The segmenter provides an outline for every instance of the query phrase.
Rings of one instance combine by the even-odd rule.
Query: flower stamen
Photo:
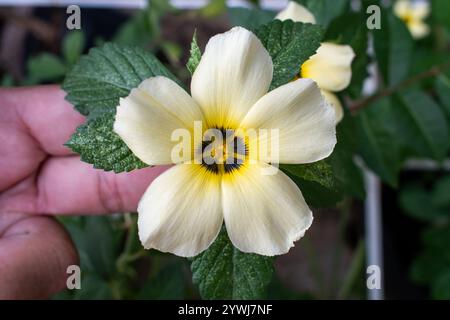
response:
[[[203,140],[200,150],[202,157],[202,165],[209,171],[216,174],[228,174],[240,168],[245,161],[248,155],[248,147],[244,139],[236,135],[234,129],[217,128],[213,128],[214,134],[210,136],[206,134],[206,139]]]

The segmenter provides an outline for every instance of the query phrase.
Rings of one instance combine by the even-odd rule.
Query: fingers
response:
[[[0,89],[0,103],[3,109],[2,122],[14,123],[14,125],[19,127],[19,131],[28,133],[45,153],[58,156],[71,154],[70,150],[63,145],[70,137],[78,126],[84,122],[85,118],[76,111],[71,104],[64,100],[65,92],[57,86],[52,85],[50,86],[44,86],[17,88],[6,88]]]
[[[67,277],[66,270],[69,265],[78,264],[78,256],[71,240],[62,227],[52,218],[41,216],[28,216],[13,214],[2,214],[0,221],[0,229],[2,224],[7,227],[0,231],[0,299],[38,299],[47,298],[65,287]]]
[[[106,172],[101,170],[93,169],[91,165],[81,162],[78,157],[68,157],[61,159],[50,159],[42,169],[38,182],[39,191],[44,200],[41,205],[46,212],[53,214],[84,214],[89,213],[96,214],[116,212],[136,211],[139,200],[152,181],[167,168],[163,167],[156,167],[137,170],[127,173],[116,174],[112,172]]]
[[[59,157],[49,158],[42,167],[38,177],[32,176],[0,195],[0,212],[15,212],[61,214],[99,214],[117,212],[136,211],[139,200],[152,181],[168,167],[156,167],[137,170],[127,173],[116,174],[95,169],[90,165],[80,161],[79,157]]]
[[[8,188],[28,176],[37,169],[43,159],[49,155],[68,155],[72,152],[62,145],[69,139],[75,128],[84,122],[84,117],[77,113],[69,103],[64,100],[64,92],[56,86],[39,86],[41,87],[18,88],[0,88],[0,105],[1,109],[0,118],[0,191]]]
[[[139,199],[153,179],[166,169],[163,167],[139,170],[130,173],[115,174],[93,169],[91,165],[82,163],[78,157],[72,156],[70,151],[63,145],[79,125],[84,122],[84,117],[78,114],[69,103],[64,100],[64,92],[56,86],[42,86],[28,88],[0,89],[0,102],[5,112],[0,115],[0,192],[0,212],[14,212],[64,214],[82,214],[115,212],[136,210]]]

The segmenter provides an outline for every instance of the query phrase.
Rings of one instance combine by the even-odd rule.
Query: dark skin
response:
[[[79,158],[63,145],[78,126],[84,122],[85,118],[76,112],[70,104],[64,100],[64,92],[56,86],[42,86],[27,88],[0,88],[0,287],[0,299],[37,299],[47,298],[66,287],[67,265],[78,264],[78,255],[73,243],[65,230],[52,216],[57,215],[71,215],[104,214],[118,212],[135,211],[140,198],[150,183],[167,168],[163,167],[148,168],[127,173],[116,174],[93,169],[91,165],[81,162]]]

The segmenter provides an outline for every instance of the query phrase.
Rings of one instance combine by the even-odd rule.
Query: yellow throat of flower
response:
[[[203,140],[201,146],[198,150],[197,155],[201,155],[202,160],[200,164],[210,172],[217,174],[227,174],[232,172],[241,168],[245,161],[248,155],[248,145],[245,140],[245,139],[235,134],[235,131],[231,129],[225,129],[221,128],[219,129],[213,128],[214,136],[209,139]],[[221,138],[217,139],[217,137],[220,133]]]
[[[404,14],[399,18],[403,21],[409,26],[413,23],[414,23],[414,18],[412,14],[408,13],[406,14]]]
[[[310,78],[310,71],[311,59],[310,59],[306,61],[301,65],[300,72],[300,77],[303,78]]]

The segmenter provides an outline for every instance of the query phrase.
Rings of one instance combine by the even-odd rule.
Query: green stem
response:
[[[134,241],[135,235],[137,231],[137,225],[136,221],[132,217],[130,213],[125,213],[124,217],[126,224],[128,227],[127,233],[125,241],[124,248],[117,260],[117,269],[121,272],[126,269],[126,265],[131,262],[135,260],[136,257],[139,258],[141,253],[138,251],[133,253]]]
[[[349,295],[355,284],[361,278],[359,278],[364,267],[365,258],[364,253],[365,255],[365,249],[364,240],[360,239],[352,260],[349,270],[345,278],[344,282],[338,295],[338,299],[346,299]]]
[[[130,254],[133,248],[133,243],[135,234],[137,231],[137,225],[136,220],[132,218],[130,213],[126,213],[125,215],[125,219],[128,220],[129,226],[128,230],[123,253],[128,254]]]
[[[111,292],[113,300],[121,300],[122,298],[122,296],[120,286],[118,282],[114,280],[113,279],[110,283]]]
[[[437,76],[443,72],[450,67],[450,60],[448,60],[441,64],[433,66],[429,69],[403,81],[396,85],[387,88],[374,95],[355,101],[350,104],[349,108],[352,113],[356,114],[359,110],[364,108],[383,98],[390,96],[398,91],[402,90],[423,80]]]

